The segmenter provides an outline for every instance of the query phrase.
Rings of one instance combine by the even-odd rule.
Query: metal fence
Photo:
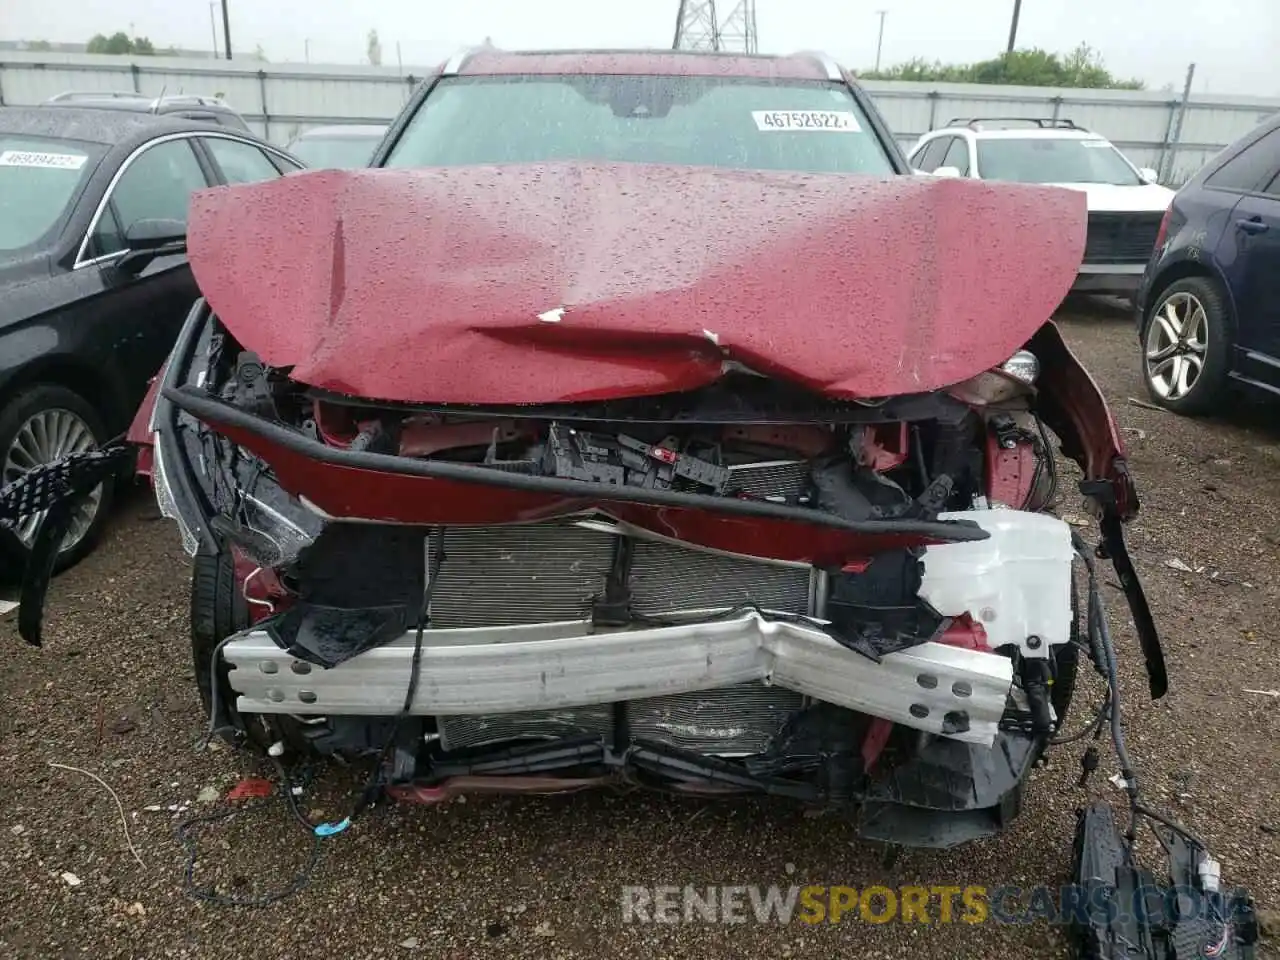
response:
[[[402,107],[426,69],[221,61],[151,57],[139,58],[0,51],[0,104],[35,104],[66,90],[98,91],[123,90],[155,96],[163,93],[222,94],[264,137],[282,144],[307,127],[338,123],[376,123],[389,121]],[[1158,169],[1165,183],[1181,184],[1216,152],[1280,109],[1280,100],[1237,96],[1191,96],[1184,104],[1180,94],[1157,91],[1089,90],[961,84],[870,81],[864,83],[900,141],[909,146],[919,135],[956,117],[1026,116],[1068,118],[1111,139],[1138,165]]]

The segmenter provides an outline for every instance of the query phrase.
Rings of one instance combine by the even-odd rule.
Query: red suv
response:
[[[1103,398],[1048,319],[1075,277],[1085,237],[1085,198],[1070,191],[915,176],[863,90],[822,56],[758,57],[676,53],[505,53],[488,50],[450,61],[407,105],[367,170],[320,171],[196,195],[189,256],[202,292],[163,376],[158,403],[138,421],[154,442],[156,494],[194,556],[193,644],[204,701],[227,736],[291,751],[381,756],[392,790],[432,802],[468,790],[552,792],[625,781],[694,794],[765,793],[862,812],[861,832],[900,844],[947,845],[997,832],[1017,813],[1024,778],[1067,713],[1079,649],[1071,564],[1083,542],[1044,509],[1058,485],[1049,430],[1079,463],[1110,554],[1125,562],[1120,523],[1138,510],[1122,444]],[[1157,640],[1131,570],[1125,582],[1158,696],[1165,687]]]

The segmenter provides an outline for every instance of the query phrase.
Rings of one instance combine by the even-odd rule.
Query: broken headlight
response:
[[[168,475],[168,470],[159,442],[154,442],[153,446],[152,483],[159,510],[163,516],[174,521],[179,529],[183,549],[190,556],[194,556],[198,547],[198,538],[178,508]],[[153,439],[158,435],[153,431]]]
[[[252,484],[252,491],[237,490],[234,508],[217,515],[210,524],[222,539],[234,545],[260,567],[273,568],[292,561],[303,549],[311,544],[323,528],[323,521],[291,498],[271,481],[264,478]]]
[[[985,406],[1002,404],[1019,397],[1033,393],[1040,370],[1039,359],[1029,350],[1020,350],[998,367],[995,367],[951,388],[949,392],[958,399],[973,406]]]

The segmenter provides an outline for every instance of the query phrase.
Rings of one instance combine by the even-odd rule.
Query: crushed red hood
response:
[[[203,293],[231,333],[272,367],[291,367],[294,380],[321,388],[386,401],[501,404],[582,401],[690,390],[718,380],[729,362],[839,398],[866,398],[932,390],[954,384],[1006,360],[1049,318],[1073,282],[1085,243],[1086,204],[1078,191],[955,179],[751,172],[641,165],[553,165],[314,172],[265,183],[202,191],[193,200],[189,230],[190,261]]]

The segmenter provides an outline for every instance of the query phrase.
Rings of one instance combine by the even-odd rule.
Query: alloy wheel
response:
[[[96,447],[96,441],[88,424],[70,410],[50,408],[34,414],[20,426],[5,456],[0,486],[6,485],[40,465],[58,460],[72,454],[87,451]],[[60,548],[64,552],[73,548],[86,536],[96,517],[102,501],[103,488],[100,484],[77,506],[69,528]],[[31,547],[44,512],[23,518],[12,531],[25,548]]]
[[[1208,346],[1208,321],[1204,306],[1196,296],[1187,292],[1177,292],[1166,298],[1152,315],[1147,331],[1145,347],[1146,374],[1156,394],[1163,399],[1179,401],[1193,390],[1203,370]]]

